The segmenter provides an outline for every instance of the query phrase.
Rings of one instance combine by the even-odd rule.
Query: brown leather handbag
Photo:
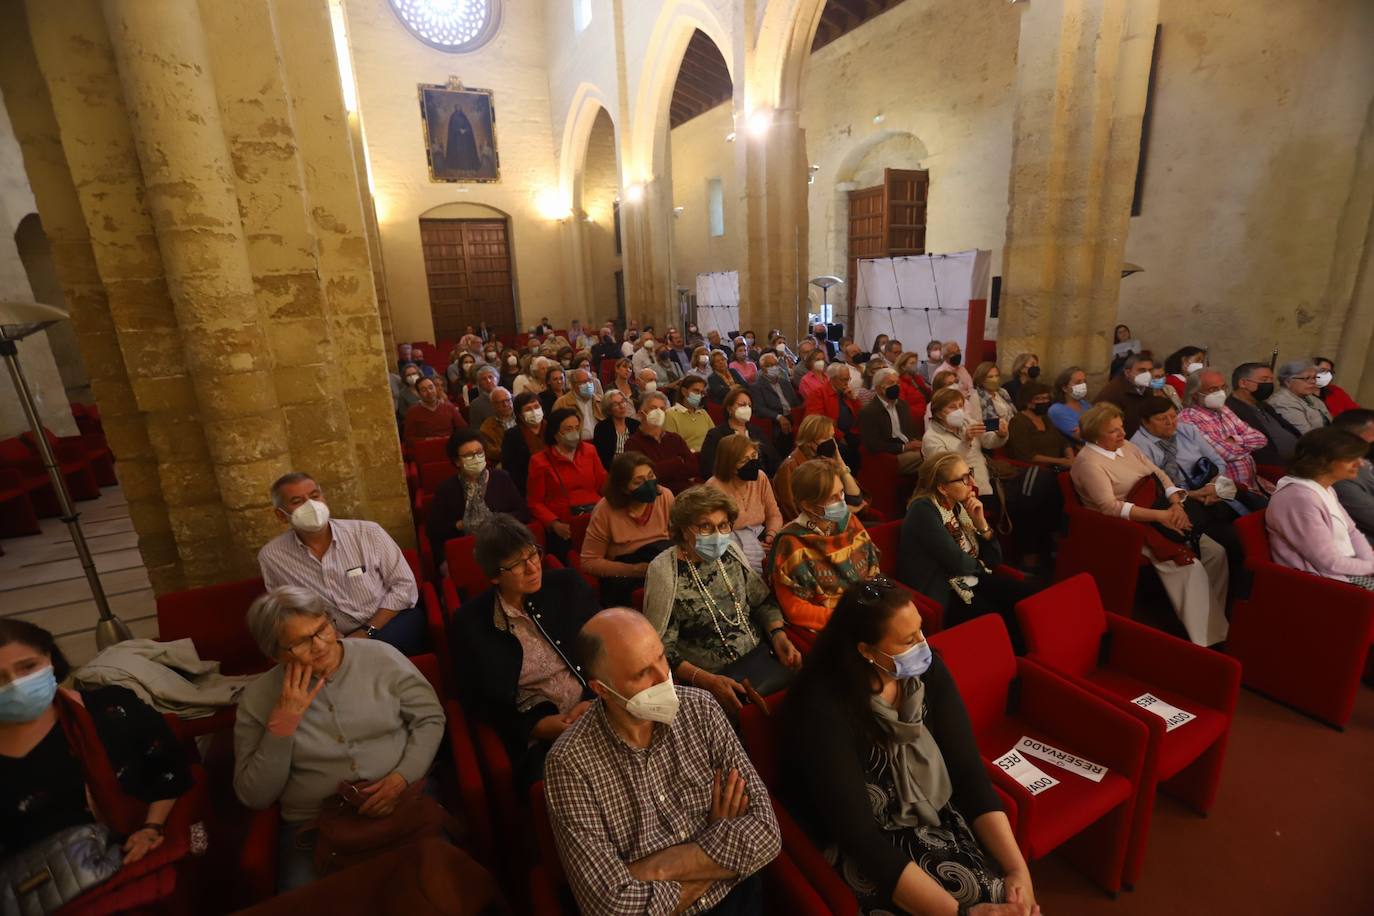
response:
[[[421,779],[409,785],[401,794],[392,813],[384,817],[372,817],[360,814],[357,810],[367,798],[358,791],[367,781],[340,783],[339,792],[325,800],[317,817],[303,825],[301,833],[315,832],[314,864],[318,875],[330,874],[380,854],[431,837],[458,836],[462,826],[432,797],[424,793],[425,780]]]

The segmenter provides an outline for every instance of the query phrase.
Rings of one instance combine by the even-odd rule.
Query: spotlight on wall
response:
[[[569,203],[557,189],[546,189],[537,194],[535,203],[540,214],[549,220],[561,222],[566,220],[572,216],[572,211]]]
[[[736,131],[730,131],[725,137],[726,142],[731,143],[735,142],[736,136]]]
[[[639,183],[633,183],[626,187],[624,193],[624,199],[628,202],[633,203],[637,203],[643,200],[645,190],[643,184]]]
[[[747,122],[748,129],[751,135],[757,138],[765,136],[772,124],[772,110],[760,108],[749,115]]]
[[[881,124],[886,120],[885,114],[879,113],[872,119],[874,124]]]
[[[681,206],[677,206],[673,208],[673,213],[675,218],[680,217],[685,210],[685,207]]]

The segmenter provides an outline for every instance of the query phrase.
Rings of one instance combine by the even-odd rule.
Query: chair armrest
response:
[[[1005,564],[999,564],[993,571],[994,575],[1004,578],[1016,581],[1024,581],[1028,578],[1025,573],[1019,570]]]
[[[238,867],[241,879],[246,886],[248,899],[253,903],[275,895],[280,811],[276,804],[265,810],[253,812],[240,852]]]
[[[510,758],[503,741],[492,727],[474,717],[470,722],[475,745],[484,771],[488,794],[495,801],[497,817],[514,817],[520,807],[514,787],[514,776]]]
[[[489,865],[495,865],[495,846],[492,834],[491,820],[481,768],[473,744],[466,717],[460,703],[450,699],[445,705],[447,717],[447,731],[459,797],[471,834],[476,856]]]
[[[774,796],[772,802],[779,828],[783,851],[807,878],[811,885],[834,914],[855,913],[859,910],[856,898],[846,882],[827,861],[808,836]]]
[[[1234,712],[1241,680],[1241,664],[1234,658],[1196,645],[1119,615],[1107,614],[1106,618],[1111,644],[1108,665],[1147,682],[1197,700],[1230,716]]]
[[[1146,726],[1127,713],[1081,688],[1037,663],[1024,658],[1017,658],[1019,684],[1019,716],[1066,745],[1061,749],[1079,754],[1095,762],[1128,774],[1133,782],[1137,778],[1143,761],[1148,735]]]
[[[83,464],[88,463],[90,459],[87,449],[79,436],[59,437],[54,446],[54,452],[60,464],[68,463]]]
[[[462,602],[455,585],[451,578],[445,577],[442,581],[442,590],[444,607],[448,610],[449,615],[456,613]]]
[[[12,467],[0,467],[0,489],[18,489],[22,487],[23,477],[19,471]]]

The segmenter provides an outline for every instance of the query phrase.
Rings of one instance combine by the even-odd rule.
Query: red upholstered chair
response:
[[[52,517],[60,515],[60,508],[55,491],[45,468],[19,437],[0,440],[0,470],[13,471],[19,478],[18,486],[26,492],[38,517]]]
[[[414,461],[422,467],[426,464],[435,463],[450,463],[446,451],[448,439],[444,437],[434,437],[414,440],[411,447]]]
[[[1087,573],[1095,579],[1106,610],[1128,617],[1132,616],[1141,566],[1148,563],[1141,552],[1145,542],[1145,532],[1142,526],[1124,519],[1112,517],[1085,507],[1079,498],[1068,473],[1058,475],[1065,511],[1069,518],[1069,534],[1061,540],[1056,560],[1055,579],[1061,581],[1079,573]]]
[[[1091,577],[1081,573],[1016,604],[1016,613],[1029,650],[1027,657],[1138,718],[1149,729],[1149,739],[1123,881],[1130,886],[1138,881],[1143,863],[1156,786],[1205,815],[1215,799],[1241,678],[1241,667],[1235,660],[1118,615],[1106,613]],[[1162,718],[1139,707],[1131,700],[1148,693],[1197,717],[1169,732]]]
[[[429,582],[424,582],[421,586],[421,605],[426,617],[426,623],[434,655],[437,662],[438,680],[442,685],[441,696],[448,698],[457,697],[456,685],[453,681],[453,669],[447,634],[448,616],[433,585]]]
[[[0,537],[16,537],[37,534],[41,531],[37,513],[20,472],[12,468],[0,468]]]
[[[220,661],[224,674],[252,674],[267,670],[273,663],[264,657],[247,629],[245,616],[249,606],[265,590],[262,578],[252,578],[159,595],[157,599],[158,640],[167,641],[191,637],[200,658]]]
[[[861,454],[857,482],[867,496],[872,507],[889,519],[899,519],[903,513],[904,504],[899,493],[900,478],[896,456],[888,453],[874,453],[861,448]],[[909,484],[906,488],[908,497],[912,489]]]
[[[87,446],[81,436],[59,437],[44,428],[45,433],[73,500],[97,499],[100,495],[100,483],[97,478]],[[21,442],[34,462],[42,469],[41,452],[31,432],[25,432],[20,437]],[[113,476],[111,463],[109,475]]]
[[[867,530],[879,552],[881,573],[897,583],[897,560],[899,556],[900,529],[903,522],[900,519],[868,526]],[[899,582],[910,592],[922,618],[922,630],[928,634],[938,632],[942,627],[944,608],[937,602],[909,586]]]
[[[1241,517],[1234,525],[1245,553],[1246,566],[1255,574],[1249,599],[1235,601],[1225,651],[1240,661],[1244,685],[1340,729],[1349,721],[1374,638],[1374,592],[1343,582],[1282,566],[1272,561],[1265,525],[1264,510]]]
[[[475,538],[472,534],[460,537],[451,539],[445,543],[445,558],[448,568],[448,579],[455,591],[456,598],[462,601],[470,600],[493,586],[476,561],[474,552]]]
[[[583,545],[590,520],[590,513],[574,516],[570,523],[570,540],[571,546],[567,558],[569,567],[577,569],[595,593],[600,594],[600,582],[598,577],[581,571],[580,553]]]
[[[439,486],[458,471],[452,463],[444,459],[443,461],[420,464],[418,474],[418,485],[414,498],[414,505],[417,527],[422,523],[426,517],[428,506]]]
[[[930,637],[930,644],[945,660],[964,699],[981,753],[995,783],[1015,799],[1018,817],[1015,832],[1020,847],[1031,861],[1061,846],[1070,859],[1111,894],[1119,889],[1129,843],[1137,790],[1148,743],[1148,729],[1133,717],[1034,662],[1014,656],[1004,621],[989,613]],[[1035,797],[993,762],[1013,748],[1024,735],[1109,768],[1099,783],[1052,764],[1031,761],[1060,782]]]
[[[83,459],[88,462],[99,486],[113,486],[118,484],[114,469],[114,458],[106,443],[103,432],[92,434],[81,433],[75,436],[60,437],[45,427],[44,432],[60,462],[64,454],[77,463]],[[21,438],[37,458],[41,455],[31,432],[24,432]]]
[[[725,418],[723,405],[707,399],[704,403],[706,409],[714,424],[718,426],[724,422]]]

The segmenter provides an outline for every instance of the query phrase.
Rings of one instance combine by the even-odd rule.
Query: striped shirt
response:
[[[670,725],[656,724],[648,748],[632,748],[614,732],[600,699],[560,737],[548,754],[544,775],[549,814],[562,860],[581,912],[590,916],[672,913],[680,900],[681,884],[676,881],[642,881],[630,875],[629,864],[672,846],[695,842],[713,862],[737,874],[733,879],[718,880],[685,912],[704,913],[719,904],[738,883],[771,862],[780,850],[780,834],[767,791],[713,696],[699,689],[679,686],[680,709]],[[749,806],[745,815],[712,823],[709,818],[714,772],[735,768],[745,780]]]
[[[399,611],[414,607],[418,600],[418,588],[409,564],[396,543],[378,524],[369,521],[332,519],[329,523],[333,541],[322,558],[318,560],[294,530],[289,530],[270,541],[259,551],[258,560],[266,589],[292,584],[309,589],[330,601],[338,611],[335,621],[342,633],[347,634],[368,623],[380,609]]]

